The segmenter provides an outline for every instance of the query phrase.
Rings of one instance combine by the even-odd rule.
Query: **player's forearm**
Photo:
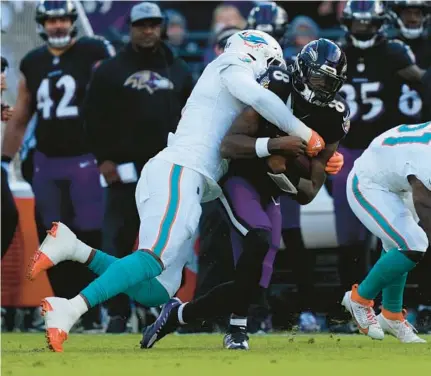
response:
[[[230,67],[227,71],[223,73],[222,79],[228,89],[232,95],[242,102],[254,108],[261,116],[287,134],[297,136],[308,142],[312,134],[311,129],[309,128],[292,113],[278,96],[270,91],[265,89],[256,82],[250,79],[250,76],[242,69],[235,67]]]
[[[284,132],[290,135],[301,137],[304,141],[309,141],[311,137],[311,129],[309,128],[290,111],[277,95],[268,90],[261,88],[252,105],[259,114],[271,123],[275,125]]]
[[[326,173],[321,171],[317,174],[312,175],[311,180],[304,179],[300,179],[298,187],[298,192],[296,200],[300,205],[304,205],[308,204],[312,202],[323,185],[326,179]]]
[[[324,184],[326,180],[326,174],[325,169],[328,161],[337,149],[338,143],[339,142],[327,145],[326,147],[318,156],[313,158],[311,162],[311,175],[310,180],[304,179],[300,179],[298,187],[298,194],[296,199],[301,205],[305,205],[313,201]]]
[[[222,158],[233,159],[247,159],[256,158],[256,153],[255,148],[256,138],[245,135],[237,134],[226,136],[222,142],[220,150]]]

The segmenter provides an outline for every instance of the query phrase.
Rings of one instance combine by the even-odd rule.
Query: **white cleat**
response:
[[[390,320],[384,317],[382,313],[381,313],[376,317],[382,329],[387,333],[397,338],[400,342],[405,343],[426,343],[427,341],[416,335],[417,331],[405,318],[403,321],[397,320]]]
[[[67,340],[69,331],[79,318],[80,316],[74,307],[73,307],[68,299],[54,297],[50,297],[42,300],[41,304],[42,312],[45,322],[45,335],[49,349],[55,352],[63,352],[63,343]]]
[[[31,259],[27,276],[31,280],[35,279],[41,272],[47,270],[61,262],[67,260],[76,260],[75,253],[77,242],[77,237],[67,226],[60,222],[54,222],[52,228],[47,231],[47,235],[40,247],[35,253],[32,259]]]
[[[383,340],[384,336],[384,332],[380,326],[373,308],[372,306],[364,305],[352,300],[352,291],[345,292],[345,294],[341,303],[351,315],[353,319],[356,323],[358,325],[358,329],[364,334],[376,340]],[[352,290],[357,288],[357,284],[352,287]]]

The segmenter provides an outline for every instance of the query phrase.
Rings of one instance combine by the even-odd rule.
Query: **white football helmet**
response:
[[[283,58],[283,52],[281,47],[277,41],[271,36],[263,31],[253,30],[245,30],[233,34],[228,40],[224,51],[228,53],[236,53],[244,55],[244,61],[250,62],[256,78],[263,74],[270,65],[287,66]]]

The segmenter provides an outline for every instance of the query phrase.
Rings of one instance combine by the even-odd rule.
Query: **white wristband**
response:
[[[270,156],[271,154],[268,150],[268,145],[270,138],[258,138],[257,140],[256,138],[255,149],[256,155],[260,158],[264,158]]]

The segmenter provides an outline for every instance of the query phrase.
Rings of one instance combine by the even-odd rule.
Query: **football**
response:
[[[299,178],[310,179],[311,175],[311,158],[305,155],[301,155],[295,158],[287,158],[283,156],[277,155],[273,155],[267,158],[267,162],[270,169],[273,173],[284,173],[290,177],[296,177],[298,181]]]

